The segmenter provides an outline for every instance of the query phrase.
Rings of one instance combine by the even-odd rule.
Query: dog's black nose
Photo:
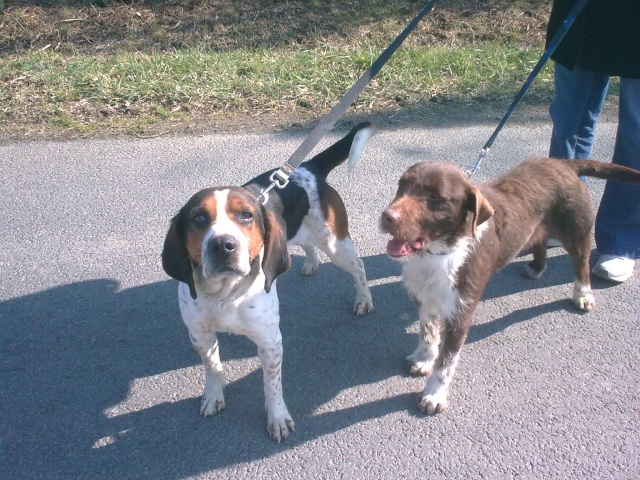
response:
[[[381,219],[384,226],[385,225],[392,226],[393,225],[398,221],[400,216],[399,212],[389,209],[385,209],[382,213]]]
[[[226,254],[233,253],[237,248],[237,242],[232,238],[228,236],[220,236],[210,240],[210,248],[213,253],[219,253]]]

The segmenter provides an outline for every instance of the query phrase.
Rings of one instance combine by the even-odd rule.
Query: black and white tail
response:
[[[357,162],[363,153],[369,140],[376,132],[375,126],[369,122],[362,122],[354,127],[347,135],[337,142],[308,161],[300,165],[322,178],[326,178],[333,169],[344,162],[348,159],[348,166],[350,171],[354,168]]]

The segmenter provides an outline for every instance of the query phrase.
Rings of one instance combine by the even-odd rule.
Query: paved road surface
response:
[[[450,412],[433,417],[422,415],[414,401],[424,382],[404,374],[403,358],[416,347],[416,313],[398,281],[399,267],[384,255],[386,239],[376,231],[377,217],[393,195],[398,175],[410,164],[425,159],[445,159],[463,166],[471,162],[498,122],[491,118],[443,127],[435,120],[386,128],[373,139],[354,175],[338,168],[329,178],[344,198],[351,218],[351,230],[369,275],[376,311],[363,319],[352,316],[353,287],[349,276],[327,263],[312,278],[300,277],[301,251],[294,250],[294,269],[279,279],[285,356],[283,376],[285,397],[298,431],[278,446],[266,435],[260,370],[254,347],[246,338],[224,335],[221,340],[225,368],[227,409],[217,417],[204,419],[197,414],[204,375],[178,314],[175,283],[161,271],[160,252],[169,219],[193,192],[208,185],[239,184],[261,171],[281,164],[305,136],[301,132],[261,135],[215,135],[190,138],[125,139],[11,143],[0,145],[1,207],[0,289],[2,333],[0,408],[2,478],[15,479],[328,478],[562,478],[638,478],[640,471],[639,276],[620,286],[593,279],[599,307],[589,315],[576,312],[570,300],[572,276],[568,258],[561,249],[552,250],[548,273],[536,282],[518,274],[527,260],[524,256],[494,276],[478,310],[452,386]],[[508,124],[475,181],[493,178],[526,157],[545,154],[550,128],[543,120]],[[611,158],[615,124],[602,124],[594,157]],[[598,202],[604,182],[588,182]],[[323,142],[325,146],[339,137],[334,133]]]

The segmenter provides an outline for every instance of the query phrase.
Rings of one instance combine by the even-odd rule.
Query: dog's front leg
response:
[[[219,354],[219,343],[215,333],[196,331],[190,331],[190,338],[193,346],[202,358],[205,372],[205,386],[201,404],[200,413],[204,416],[210,416],[215,414],[226,407],[223,392],[224,381],[222,373],[222,366]]]
[[[418,402],[420,409],[426,413],[431,414],[443,412],[447,409],[448,403],[448,390],[454,374],[459,357],[459,353],[466,338],[470,324],[470,318],[466,317],[461,319],[447,320],[442,335],[440,347],[441,347],[441,352],[436,362],[432,373],[427,381],[423,392]]]
[[[283,357],[282,338],[280,328],[276,325],[268,335],[257,337],[252,337],[258,348],[258,355],[260,359],[263,372],[265,407],[267,414],[267,431],[272,438],[279,442],[287,438],[295,428],[294,424],[283,398],[281,379],[281,372]]]
[[[426,376],[430,374],[439,354],[440,334],[441,325],[440,318],[431,312],[417,301],[419,310],[419,320],[420,324],[419,343],[415,351],[410,355],[406,357],[407,367],[412,375],[417,375]]]

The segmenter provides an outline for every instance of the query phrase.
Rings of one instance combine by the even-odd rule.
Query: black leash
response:
[[[291,175],[304,160],[317,144],[328,132],[380,70],[414,29],[423,17],[427,15],[432,9],[437,0],[429,0],[412,20],[396,38],[371,65],[349,90],[344,94],[336,105],[322,118],[320,122],[293,153],[280,169],[276,170],[270,177],[271,185],[261,191],[258,200],[264,204],[268,199],[268,192],[275,187],[282,189],[287,185]]]
[[[489,139],[485,144],[481,150],[477,161],[473,164],[468,166],[465,171],[469,176],[473,175],[479,167],[499,133],[514,111],[526,92],[533,82],[535,78],[539,73],[566,33],[586,4],[589,0],[578,0],[574,5],[561,26],[554,35],[547,48],[527,79],[504,116]]]

